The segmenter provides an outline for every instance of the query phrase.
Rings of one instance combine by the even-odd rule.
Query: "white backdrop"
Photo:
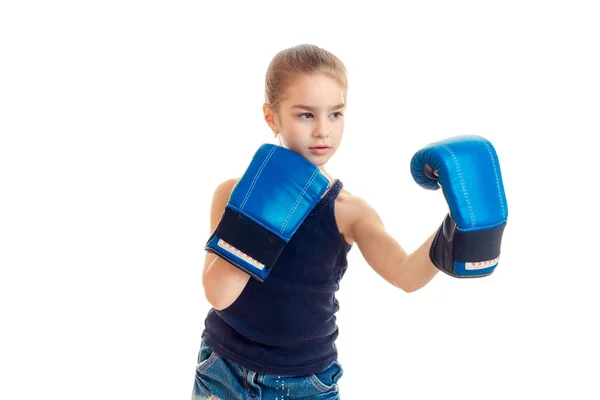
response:
[[[447,209],[441,192],[424,191],[413,182],[408,168],[412,153],[431,141],[459,134],[479,134],[491,139],[499,155],[509,207],[500,265],[492,276],[478,280],[459,280],[440,274],[426,287],[409,295],[394,288],[370,269],[355,246],[337,298],[340,302],[338,347],[345,372],[340,382],[343,399],[465,399],[598,398],[598,325],[599,285],[597,169],[592,142],[600,132],[600,15],[593,1],[413,2],[392,3],[301,2],[158,2],[122,1],[94,2],[3,2],[0,6],[0,318],[0,399],[189,399],[207,304],[202,293],[201,274],[212,191],[220,181],[240,175],[257,145],[274,141],[261,114],[264,72],[278,50],[301,43],[315,43],[339,56],[348,68],[350,84],[344,141],[328,170],[377,209],[389,231],[407,251],[413,251],[439,225]]]

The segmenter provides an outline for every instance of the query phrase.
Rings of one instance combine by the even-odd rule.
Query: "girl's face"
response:
[[[290,81],[279,104],[279,109],[276,111],[266,104],[263,108],[265,119],[273,131],[278,136],[282,146],[299,154],[318,167],[326,164],[338,149],[343,135],[345,106],[344,101],[344,89],[333,79],[322,73],[300,74]]]

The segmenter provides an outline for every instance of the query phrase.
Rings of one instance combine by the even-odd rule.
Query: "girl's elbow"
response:
[[[205,287],[205,297],[208,302],[215,310],[220,311],[228,307],[229,305],[224,300],[223,296],[220,296],[210,291]]]
[[[415,292],[421,288],[421,286],[410,286],[406,285],[406,286],[402,288],[403,291],[407,293],[411,293]]]
[[[204,290],[204,295],[209,304],[216,310],[220,311],[227,307],[224,303],[222,295],[219,295],[219,291],[214,289],[213,285],[212,285],[210,280],[206,278],[208,277],[204,273],[202,282]]]
[[[409,281],[407,280],[408,281],[394,282],[393,283],[394,285],[406,293],[412,293],[422,288],[424,286],[421,284],[417,284],[419,283]]]
[[[415,291],[419,288],[413,285],[410,285],[410,282],[408,282],[400,280],[390,280],[390,283],[397,288],[403,291],[403,292],[410,293]]]

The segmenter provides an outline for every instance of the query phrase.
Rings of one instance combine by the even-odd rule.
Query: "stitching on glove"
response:
[[[469,210],[469,214],[471,218],[471,226],[474,227],[475,225],[475,217],[471,205],[467,189],[465,184],[460,166],[457,158],[450,148],[446,145],[441,146],[446,149],[450,154],[454,161],[457,168],[457,170],[461,183],[465,197],[466,202]]]
[[[263,162],[254,177],[250,187],[240,207],[243,211],[245,204],[249,198],[251,193],[253,190],[258,179],[262,173],[266,165],[277,148],[276,147],[272,147],[271,149],[263,161]]]
[[[504,203],[502,197],[502,192],[500,186],[500,182],[499,177],[497,171],[495,159],[493,156],[492,151],[488,143],[484,142],[485,145],[488,151],[488,153],[492,162],[493,167],[496,180],[496,184],[501,205],[503,218],[507,219],[507,215],[505,209]]]
[[[279,233],[282,235],[292,214],[294,213],[298,206],[300,202],[300,201],[307,189],[312,183],[317,175],[318,169],[314,170],[313,174],[309,180],[305,185],[303,189],[297,198],[294,204],[294,205],[286,217],[286,218]]]

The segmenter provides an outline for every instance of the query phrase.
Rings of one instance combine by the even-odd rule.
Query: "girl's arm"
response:
[[[239,296],[245,287],[251,276],[214,254],[207,252],[206,254],[202,280],[206,298],[211,305],[217,310],[221,310],[232,304]],[[209,236],[215,231],[220,221],[232,191],[238,179],[231,179],[222,183],[217,187],[213,196],[210,215],[210,232]]]
[[[432,263],[429,257],[429,251],[438,228],[423,242],[419,248],[409,255],[394,238],[387,233],[377,212],[361,198],[353,197],[352,202],[353,213],[355,217],[349,229],[351,238],[356,243],[367,263],[383,278],[395,286],[407,292],[413,292],[425,286],[439,271]]]

